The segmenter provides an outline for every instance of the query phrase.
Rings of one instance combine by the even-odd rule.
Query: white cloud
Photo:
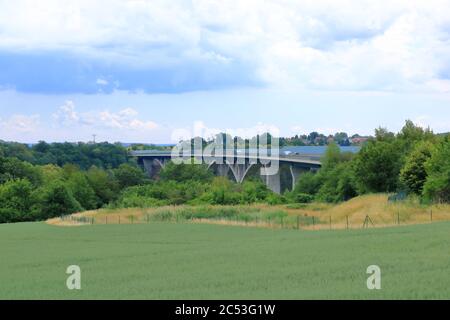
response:
[[[110,83],[106,80],[101,78],[98,78],[96,81],[97,84],[103,86],[105,86],[109,84]]]
[[[40,115],[33,115],[29,116],[21,114],[15,114],[4,120],[0,119],[0,128],[1,128],[0,132],[4,131],[3,135],[11,132],[28,133],[33,132],[39,127],[40,123]]]
[[[182,1],[121,1],[117,0],[99,1],[49,1],[1,1],[0,8],[0,48],[7,50],[63,50],[137,68],[146,65],[176,65],[185,61],[213,62],[219,65],[236,61],[252,70],[258,79],[271,86],[282,86],[346,90],[399,90],[449,92],[448,75],[450,68],[450,0],[338,1],[316,0],[312,1],[276,0],[260,1],[254,0],[214,1],[208,0]],[[106,85],[108,80],[98,78],[97,84]]]
[[[112,112],[108,110],[86,112],[80,113],[76,111],[75,104],[71,101],[66,101],[64,105],[59,108],[57,112],[53,114],[53,118],[62,126],[86,126],[94,128],[105,128],[123,130],[131,130],[146,131],[158,129],[158,124],[152,121],[146,121],[139,119],[139,114],[134,108],[125,108],[117,112]]]
[[[70,123],[77,122],[80,120],[80,116],[78,114],[75,110],[75,106],[73,102],[69,100],[64,103],[53,116],[57,121],[68,124]]]

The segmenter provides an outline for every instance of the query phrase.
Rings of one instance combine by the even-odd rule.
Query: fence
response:
[[[438,221],[443,219],[435,219],[433,213],[433,209],[419,216],[415,215],[413,221],[410,216],[404,212],[398,212],[388,219],[381,219],[375,216],[366,215],[362,221],[360,217],[355,217],[348,215],[339,218],[331,216],[285,215],[269,215],[259,214],[255,215],[245,214],[233,214],[222,216],[205,216],[167,210],[151,214],[147,213],[126,216],[110,214],[100,215],[93,217],[70,215],[61,216],[61,221],[87,225],[102,224],[139,224],[155,222],[194,223],[206,223],[268,228],[279,229],[333,230],[344,229],[366,229],[378,227],[382,227],[395,226]]]

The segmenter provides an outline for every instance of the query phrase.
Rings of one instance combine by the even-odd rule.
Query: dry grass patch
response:
[[[214,206],[210,205],[202,206],[169,206],[150,208],[102,209],[78,213],[68,217],[51,219],[47,222],[52,225],[67,226],[78,226],[90,224],[139,224],[160,221],[201,223],[271,228],[299,228],[309,230],[334,229],[362,229],[367,216],[371,220],[369,227],[382,227],[400,225],[419,224],[450,220],[450,205],[441,205],[425,206],[414,200],[398,202],[388,202],[388,194],[374,194],[357,197],[346,202],[335,205],[319,203],[303,204],[295,204],[271,206],[266,204],[259,204],[243,206]]]

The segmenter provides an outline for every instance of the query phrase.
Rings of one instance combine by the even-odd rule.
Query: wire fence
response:
[[[370,229],[370,228],[396,226],[439,221],[443,220],[442,217],[436,220],[432,210],[421,215],[419,219],[411,219],[411,216],[403,212],[398,212],[393,215],[391,219],[378,219],[367,214],[362,221],[360,216],[356,217],[349,215],[337,218],[332,216],[292,215],[281,216],[271,215],[253,215],[237,214],[225,216],[206,216],[176,212],[166,211],[149,214],[148,213],[132,215],[108,214],[100,214],[96,216],[64,215],[60,217],[61,221],[71,224],[86,225],[131,224],[142,224],[154,222],[193,223],[204,223],[268,228],[279,229],[315,230]],[[448,217],[450,220],[450,213]]]

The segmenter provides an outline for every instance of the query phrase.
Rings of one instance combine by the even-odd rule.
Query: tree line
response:
[[[308,173],[302,176],[293,193],[294,196],[317,201],[335,202],[344,201],[356,196],[369,193],[396,193],[399,197],[412,196],[417,196],[424,202],[450,202],[450,138],[448,134],[436,135],[429,128],[423,129],[408,120],[399,133],[395,134],[384,128],[375,129],[375,136],[365,143],[360,152],[354,155],[342,153],[336,145],[330,145],[324,158],[322,167],[317,174]]]
[[[383,128],[375,129],[375,136],[365,143],[358,154],[342,153],[336,143],[330,143],[322,160],[322,168],[316,173],[309,172],[302,174],[294,190],[279,195],[271,192],[259,178],[251,176],[240,185],[226,178],[216,176],[204,165],[174,164],[169,162],[156,180],[148,179],[142,168],[133,160],[127,157],[127,149],[121,145],[104,143],[94,144],[48,144],[44,142],[31,146],[15,143],[0,143],[0,223],[42,220],[71,213],[105,207],[146,207],[167,205],[196,204],[230,205],[259,203],[277,204],[310,202],[314,201],[335,203],[348,200],[356,196],[369,193],[392,193],[399,197],[410,196],[419,197],[424,202],[450,202],[450,135],[435,135],[430,129],[423,129],[408,121],[397,135]]]

